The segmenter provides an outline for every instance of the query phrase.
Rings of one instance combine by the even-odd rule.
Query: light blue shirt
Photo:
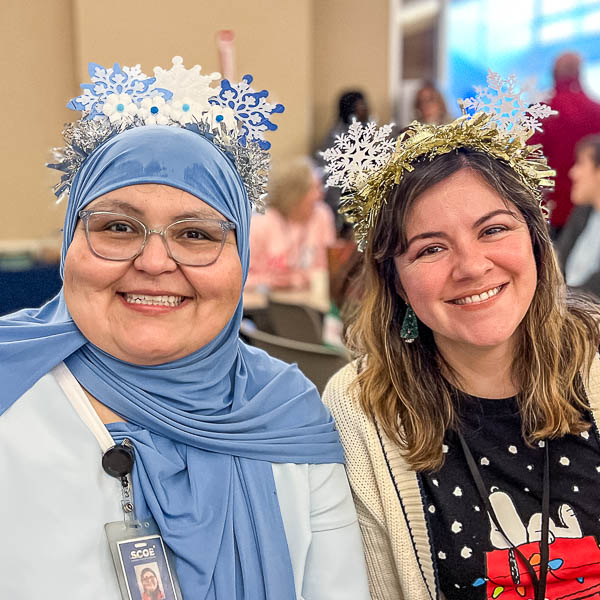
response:
[[[594,210],[591,214],[584,229],[579,236],[568,257],[565,268],[566,280],[567,285],[572,286],[579,286],[584,284],[588,280],[591,275],[600,270],[600,211]]]

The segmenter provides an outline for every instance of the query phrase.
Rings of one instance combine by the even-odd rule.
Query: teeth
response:
[[[180,296],[164,295],[158,296],[127,293],[123,295],[128,303],[161,306],[169,306],[173,307],[177,306],[183,302],[184,297]]]
[[[482,293],[458,299],[452,302],[459,305],[481,302],[490,298],[496,295],[502,288],[502,285]]]

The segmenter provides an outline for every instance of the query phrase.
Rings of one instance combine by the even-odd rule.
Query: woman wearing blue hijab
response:
[[[313,385],[297,370],[238,340],[242,311],[241,296],[249,261],[248,237],[251,208],[239,170],[204,127],[173,127],[187,103],[175,104],[178,95],[158,86],[148,102],[136,96],[139,84],[131,93],[103,88],[104,97],[85,106],[86,124],[120,112],[130,116],[116,128],[77,165],[70,189],[65,221],[61,270],[64,282],[62,292],[42,308],[22,311],[0,319],[0,467],[2,528],[0,598],[35,598],[42,584],[45,600],[70,598],[137,599],[145,592],[137,586],[144,568],[157,574],[164,599],[206,600],[365,599],[369,597],[359,532],[344,470],[343,455],[335,428]],[[141,529],[136,539],[110,537],[111,523]],[[140,79],[140,74],[116,66],[105,73]],[[231,105],[219,107],[225,123],[238,108]],[[168,126],[155,118],[159,110],[166,113],[171,101]],[[250,150],[256,142],[249,134],[243,141]],[[233,90],[229,82],[222,82],[222,90]],[[84,94],[71,104],[85,103]]]

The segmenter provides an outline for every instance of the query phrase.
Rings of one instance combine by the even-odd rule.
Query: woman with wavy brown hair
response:
[[[372,599],[443,599],[578,598],[598,593],[600,523],[597,514],[600,477],[600,362],[596,353],[600,341],[597,306],[582,297],[568,297],[548,234],[540,187],[548,184],[549,168],[537,148],[526,145],[529,134],[502,131],[489,115],[479,113],[443,126],[414,125],[402,136],[390,158],[363,177],[344,205],[364,242],[364,296],[348,327],[346,339],[358,358],[332,378],[323,396],[340,429],[368,562]]]

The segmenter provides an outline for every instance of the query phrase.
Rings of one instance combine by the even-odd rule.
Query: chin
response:
[[[445,338],[452,343],[456,343],[464,347],[470,347],[474,349],[491,349],[500,347],[513,341],[516,332],[516,328],[504,328],[501,330],[490,331],[489,328],[482,328],[482,331],[477,331],[477,329],[472,329],[467,332],[463,332],[463,335],[449,335]]]
[[[514,334],[514,332],[510,332],[500,333],[500,332],[491,335],[489,332],[483,335],[477,336],[469,336],[469,338],[465,340],[466,344],[483,349],[493,349],[507,344],[512,342]]]
[[[168,340],[169,343],[165,343],[159,344],[157,338],[147,337],[135,337],[135,347],[126,342],[115,346],[108,352],[121,360],[134,364],[150,366],[162,364],[173,361],[188,355],[193,351],[184,346],[171,344],[172,340]]]

